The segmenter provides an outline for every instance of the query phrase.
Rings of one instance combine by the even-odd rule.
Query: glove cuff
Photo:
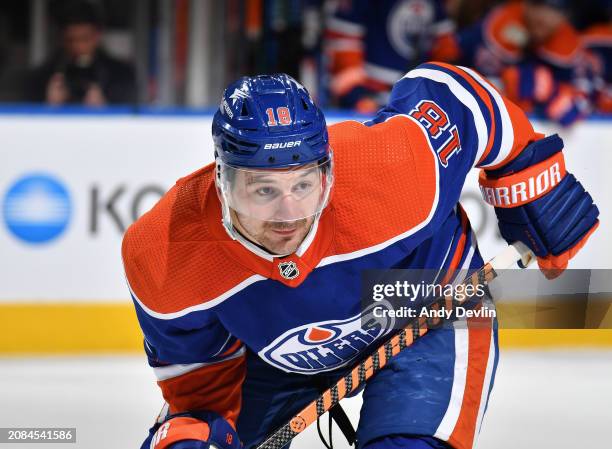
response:
[[[543,196],[552,190],[567,174],[562,151],[557,153],[547,159],[518,172],[499,178],[489,177],[485,171],[481,171],[479,178],[480,189],[485,201],[494,207],[505,208],[512,208],[522,206]]]
[[[567,267],[569,260],[572,259],[585,244],[589,238],[599,226],[599,220],[597,220],[593,226],[581,237],[579,241],[570,248],[562,253],[557,255],[550,254],[545,257],[538,257],[538,264],[541,270],[548,279],[553,279],[559,276],[563,270]]]
[[[210,433],[210,428],[208,424],[195,418],[182,416],[173,418],[165,422],[158,428],[151,441],[151,449],[163,449],[168,448],[174,443],[185,440],[208,441]]]

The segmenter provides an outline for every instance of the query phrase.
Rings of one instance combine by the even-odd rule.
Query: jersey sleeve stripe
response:
[[[474,349],[470,343],[470,334],[473,330],[466,329],[466,319],[462,318],[453,324],[455,335],[455,360],[453,381],[449,403],[442,419],[434,434],[435,437],[448,442],[454,434],[456,439],[452,442],[457,444],[456,431],[461,424],[462,419],[466,412],[467,407],[470,412],[470,407],[480,406],[471,396],[466,400],[468,389],[473,382],[467,374],[470,368],[470,363],[473,358]],[[472,243],[460,271],[465,273],[469,269],[475,250],[474,243]],[[456,279],[457,284],[462,280]]]
[[[388,84],[392,84],[401,78],[403,72],[401,71],[388,68],[378,65],[371,63],[365,63],[364,65],[366,73],[368,77],[380,82]]]
[[[460,413],[463,399],[463,395],[467,381],[468,361],[469,348],[468,341],[468,331],[465,327],[465,318],[452,323],[454,330],[454,349],[455,355],[454,370],[449,402],[443,417],[434,434],[435,437],[444,441],[448,441],[457,423]]]
[[[218,357],[225,357],[239,349],[242,344],[242,342],[230,333],[228,333],[228,337],[226,339],[216,352],[211,356],[211,359]]]
[[[466,81],[479,98],[485,105],[489,115],[490,120],[487,122],[491,125],[489,127],[488,142],[483,154],[478,158],[477,156],[475,165],[488,156],[492,150],[496,134],[496,127],[495,112],[493,108],[492,100],[490,95],[472,76],[461,69],[455,66],[443,63],[433,63],[432,65],[443,67],[443,68],[452,72]]]
[[[453,21],[449,19],[447,19],[433,24],[432,23],[431,28],[435,36],[439,36],[443,34],[455,32],[456,27]]]
[[[348,52],[363,53],[363,44],[361,40],[343,37],[329,40],[326,44],[326,50],[330,52]]]
[[[260,275],[253,275],[243,281],[219,296],[210,300],[175,312],[167,313],[163,313],[157,312],[146,306],[138,297],[133,290],[126,275],[126,282],[132,297],[138,307],[151,317],[163,320],[170,320],[181,317],[193,312],[211,309],[250,285],[258,281],[267,279]]]
[[[489,162],[485,156],[478,161],[477,165],[482,168],[495,165],[504,160],[510,153],[514,144],[514,131],[511,119],[502,97],[498,91],[487,81],[480,75],[472,69],[465,67],[460,68],[468,73],[486,89],[493,99],[500,113],[501,123],[501,141],[499,145],[499,149],[493,160]],[[488,156],[495,155],[493,153]]]
[[[453,236],[447,248],[445,255],[433,281],[433,283],[439,282],[438,281],[438,277],[439,279],[440,274],[445,274],[446,272],[446,263],[453,248],[455,246],[455,242],[456,236]],[[453,256],[454,258],[454,252],[452,257],[451,255],[451,261]]]
[[[210,362],[186,364],[175,364],[153,368],[154,373],[158,381],[163,381],[180,376],[187,373],[194,371],[203,367],[209,366],[235,359],[244,355],[246,351],[245,347],[243,345],[238,351],[226,357]]]
[[[220,353],[220,357],[226,357],[233,353],[240,348],[241,348],[242,344],[241,340],[236,340],[230,347],[221,354]]]
[[[333,17],[330,17],[327,22],[327,28],[332,31],[347,36],[358,37],[362,37],[365,33],[365,27],[362,25]]]
[[[491,391],[491,383],[495,370],[496,349],[495,340],[495,334],[493,331],[490,338],[489,353],[487,362],[481,397],[480,402],[475,429],[474,440],[475,442],[480,432],[483,419]]]
[[[456,209],[460,217],[461,229],[461,234],[457,242],[450,263],[446,269],[446,273],[441,282],[442,286],[450,282],[453,277],[457,275],[457,270],[465,254],[465,248],[468,240],[469,224],[467,215],[459,203]]]
[[[450,74],[438,67],[437,69],[427,68],[419,68],[412,70],[405,75],[404,78],[423,78],[446,85],[455,97],[465,105],[465,107],[471,111],[474,118],[474,124],[478,138],[476,160],[480,160],[486,149],[488,133],[485,118],[478,102],[474,95],[470,92]]]
[[[495,362],[489,358],[493,323],[488,320],[469,317],[466,321],[468,340],[468,350],[467,371],[461,401],[459,413],[453,429],[448,441],[454,448],[463,444],[467,447],[473,446],[477,425],[478,415],[481,405],[483,389],[488,389],[489,385],[486,385],[486,374],[489,365]],[[479,325],[483,329],[478,329]]]

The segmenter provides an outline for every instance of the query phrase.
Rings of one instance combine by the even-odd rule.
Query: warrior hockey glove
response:
[[[513,161],[500,169],[481,172],[479,181],[484,200],[494,206],[502,236],[510,243],[518,240],[523,242],[537,255],[540,268],[548,278],[557,277],[567,266],[568,262],[580,249],[599,224],[598,219],[599,212],[591,197],[573,175],[566,172],[562,150],[563,142],[557,134],[529,144]]]
[[[225,419],[212,412],[191,412],[172,415],[167,420],[160,424],[156,424],[150,431],[150,435],[140,449],[240,449],[242,445],[235,431]]]

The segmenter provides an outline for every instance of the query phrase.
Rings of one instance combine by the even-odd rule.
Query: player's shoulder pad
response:
[[[166,244],[171,241],[190,240],[196,238],[205,239],[206,235],[200,226],[190,227],[194,222],[200,224],[204,197],[212,179],[212,166],[209,165],[189,175],[179,179],[171,189],[163,195],[161,199],[148,211],[140,217],[129,227],[124,236],[122,250],[124,255],[133,255],[154,246]],[[194,230],[199,235],[193,235]],[[185,232],[189,229],[191,233]]]
[[[597,47],[601,46],[608,47],[612,47],[612,24],[598,24],[592,26],[588,28],[582,33],[581,38],[584,46],[591,47]]]
[[[550,64],[565,67],[574,65],[582,49],[582,45],[579,34],[569,22],[563,22],[558,28],[551,38],[537,49],[538,55]]]
[[[354,121],[340,122],[329,127],[330,144],[334,151],[335,173],[334,196],[331,204],[340,212],[336,214],[336,228],[335,239],[336,251],[343,253],[374,246],[403,234],[408,236],[427,225],[436,209],[438,201],[438,167],[435,153],[428,142],[424,132],[415,120],[403,114],[394,114],[377,123],[373,122],[362,123]],[[355,242],[359,242],[360,248],[355,247]],[[368,220],[361,219],[368,215]]]
[[[144,311],[159,318],[183,313],[191,308],[206,309],[206,304],[218,298],[247,277],[246,270],[229,261],[220,249],[217,235],[211,233],[208,201],[215,199],[213,166],[208,166],[188,176],[180,179],[152,209],[137,220],[128,230],[123,238],[122,255],[126,277],[133,297]]]

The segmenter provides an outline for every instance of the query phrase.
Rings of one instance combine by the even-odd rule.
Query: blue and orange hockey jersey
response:
[[[434,53],[432,57],[473,67],[498,85],[510,99],[529,112],[535,110],[548,118],[564,125],[568,125],[590,113],[590,100],[593,90],[594,75],[591,71],[578,33],[568,21],[562,22],[551,36],[544,43],[534,44],[529,34],[525,18],[525,3],[520,1],[509,1],[493,9],[482,21],[458,33],[453,48],[456,52],[439,57]]]
[[[471,65],[480,70],[487,77],[499,77],[501,72],[506,66],[519,63],[527,59],[535,60],[549,66],[554,70],[557,78],[564,81],[571,81],[573,77],[573,70],[577,64],[582,50],[579,36],[577,32],[569,22],[562,23],[551,37],[542,44],[534,45],[531,41],[525,20],[524,3],[519,1],[511,1],[497,7],[492,11],[480,22],[458,33],[459,54],[455,55],[454,59]]]
[[[386,101],[388,93],[393,84],[405,74],[408,70],[429,59],[431,49],[435,46],[443,47],[443,43],[452,43],[451,36],[455,26],[446,14],[443,2],[439,0],[386,0],[375,2],[364,0],[354,0],[346,2],[338,2],[337,8],[327,22],[325,46],[329,57],[331,74],[330,89],[342,107],[356,108],[362,112],[373,112]]]
[[[612,113],[612,25],[608,24],[598,24],[589,28],[582,33],[582,42],[587,51],[593,63],[596,72],[599,76],[601,80],[601,84],[597,89],[596,107],[599,112],[606,113]]]
[[[394,85],[389,104],[370,122],[345,121],[329,127],[330,142],[334,152],[335,176],[333,198],[296,253],[280,258],[229,237],[223,226],[212,164],[178,181],[174,187],[149,211],[130,227],[123,241],[123,257],[126,275],[145,339],[145,349],[171,413],[189,410],[213,410],[234,424],[240,411],[246,350],[258,355],[264,362],[282,371],[309,375],[337,370],[350,364],[390,328],[361,329],[361,271],[367,269],[409,268],[454,269],[469,266],[476,244],[465,215],[457,204],[467,172],[474,167],[498,167],[515,157],[530,142],[538,138],[524,114],[474,71],[444,64],[429,63],[412,70]],[[471,435],[456,438],[457,447],[470,447],[479,406],[470,414]],[[480,403],[482,384],[472,392]],[[285,276],[289,266],[295,276]],[[489,344],[486,340],[485,365]],[[485,376],[485,368],[476,370]]]

